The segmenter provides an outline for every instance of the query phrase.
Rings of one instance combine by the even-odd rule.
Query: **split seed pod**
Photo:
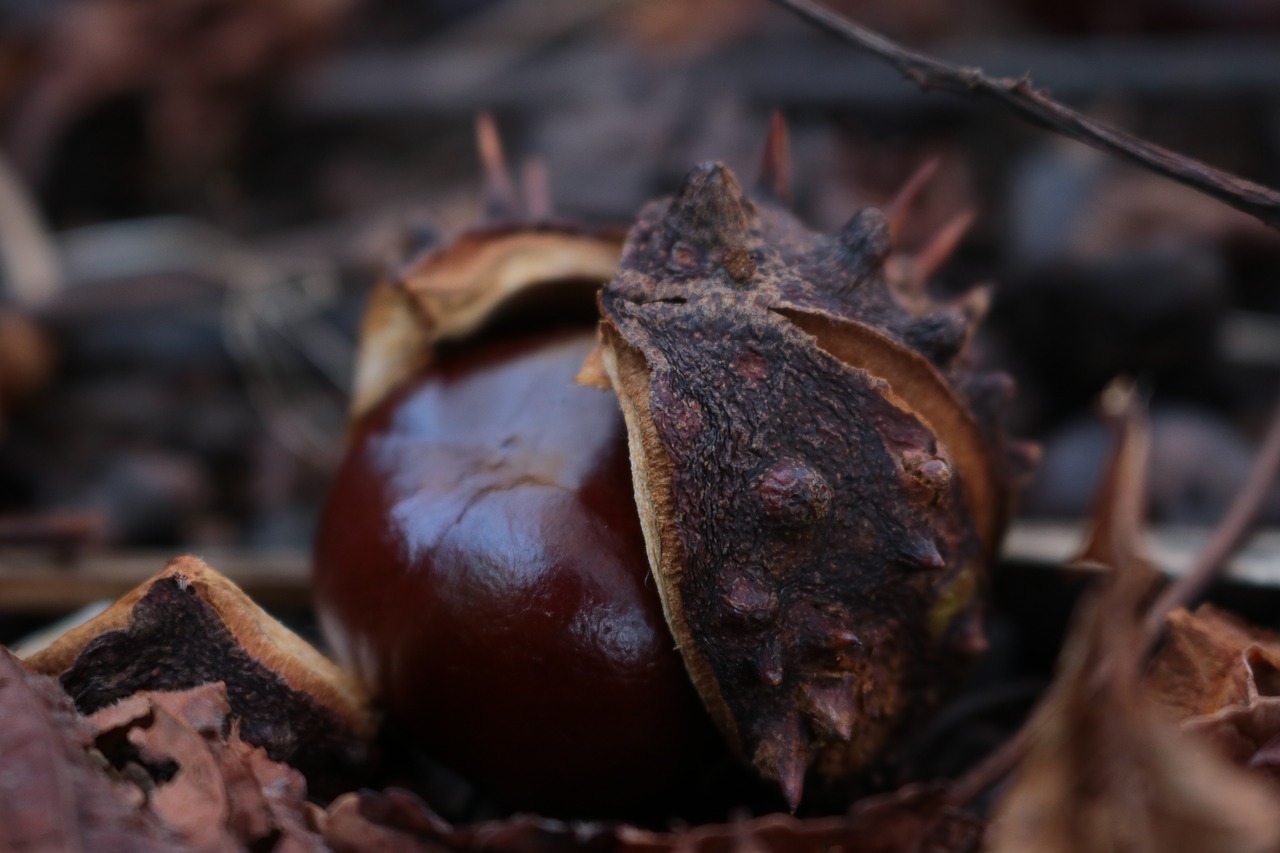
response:
[[[599,344],[579,373],[579,382],[613,390],[623,412],[639,526],[665,621],[698,695],[731,748],[781,789],[794,810],[807,774],[830,781],[867,766],[907,721],[933,705],[967,658],[982,648],[980,589],[1004,527],[1015,473],[1028,462],[1026,448],[1008,443],[998,425],[998,410],[1012,389],[1006,376],[971,372],[965,348],[988,300],[983,289],[950,304],[936,304],[925,295],[922,280],[956,242],[962,226],[949,229],[913,263],[890,257],[891,233],[913,189],[892,216],[864,209],[834,236],[812,233],[787,211],[786,132],[776,120],[754,197],[719,163],[693,169],[675,196],[644,208],[620,252],[599,234],[525,224],[512,230],[474,232],[418,261],[400,283],[378,289],[364,331],[354,411],[361,418],[398,384],[430,362],[440,341],[470,334],[550,281],[612,279],[599,296]],[[317,574],[322,606],[335,574],[360,570],[335,565]],[[510,199],[509,182],[490,156],[490,186]],[[482,124],[482,150],[497,150],[490,128]],[[356,638],[348,656],[375,645]],[[342,524],[341,513],[329,511],[324,524]]]

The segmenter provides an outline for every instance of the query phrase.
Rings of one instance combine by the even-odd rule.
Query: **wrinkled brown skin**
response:
[[[697,780],[719,743],[672,643],[649,572],[631,486],[623,421],[613,395],[572,382],[593,342],[590,332],[557,332],[468,347],[460,354],[445,354],[353,425],[348,452],[331,490],[315,552],[316,597],[326,632],[393,714],[400,717],[430,751],[511,806],[551,814],[636,814],[668,808]]]
[[[715,163],[693,170],[675,197],[646,207],[628,238],[620,272],[601,294],[603,359],[627,417],[642,524],[669,621],[699,691],[726,736],[765,777],[778,781],[794,809],[809,769],[831,779],[865,766],[905,721],[927,709],[982,643],[979,611],[984,561],[995,551],[1008,501],[1006,448],[992,412],[1008,380],[967,373],[962,355],[975,319],[966,304],[933,307],[921,293],[895,294],[886,282],[887,228],[879,211],[862,211],[838,235],[814,235],[770,199],[749,200],[725,167]]]

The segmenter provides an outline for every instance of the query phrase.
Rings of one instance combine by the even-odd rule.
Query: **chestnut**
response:
[[[623,418],[613,396],[573,381],[595,341],[591,332],[571,329],[523,335],[451,353],[407,381],[356,424],[321,521],[315,559],[315,586],[328,634],[386,706],[436,757],[487,788],[506,806],[555,814],[635,814],[668,808],[706,770],[719,742],[676,652],[649,571],[632,488]]]

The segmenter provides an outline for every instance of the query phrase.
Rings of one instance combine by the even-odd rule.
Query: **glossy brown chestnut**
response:
[[[343,656],[431,752],[512,807],[554,814],[621,814],[662,808],[701,775],[719,742],[676,651],[649,570],[633,494],[624,424],[614,395],[575,384],[573,378],[594,343],[590,333],[554,332],[474,346],[442,357],[356,423],[322,519],[315,560],[316,596],[327,633]]]

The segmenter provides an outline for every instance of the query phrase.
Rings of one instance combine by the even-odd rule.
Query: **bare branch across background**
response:
[[[1280,194],[1269,188],[1139,138],[1085,116],[1060,103],[1035,87],[1029,77],[996,80],[985,75],[979,69],[957,66],[905,48],[880,35],[809,0],[774,0],[837,38],[880,57],[927,91],[935,89],[963,96],[996,101],[1028,121],[1104,151],[1110,152],[1196,189],[1260,220],[1273,227],[1280,228]]]

